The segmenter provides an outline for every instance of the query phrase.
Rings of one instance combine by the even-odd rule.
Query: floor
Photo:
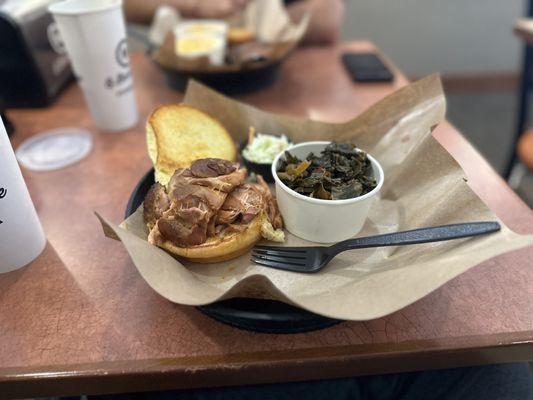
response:
[[[506,91],[484,92],[456,92],[446,93],[447,101],[447,112],[448,118],[468,139],[499,173],[503,172],[513,144],[512,138],[517,110],[517,94],[513,91]],[[516,191],[529,206],[533,208],[533,172],[531,171],[525,175]]]

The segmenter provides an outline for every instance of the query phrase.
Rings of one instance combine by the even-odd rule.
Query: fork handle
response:
[[[499,222],[474,222],[470,223],[463,223],[424,228],[386,234],[350,239],[337,243],[329,248],[337,254],[343,251],[347,250],[376,247],[400,245],[407,245],[449,240],[481,235],[497,231],[501,228]]]

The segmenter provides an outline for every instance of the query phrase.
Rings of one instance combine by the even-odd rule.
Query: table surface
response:
[[[167,88],[163,74],[141,53],[132,56],[135,85],[141,118],[139,125],[123,133],[103,133],[94,127],[78,87],[72,84],[49,109],[13,110],[9,114],[17,128],[12,144],[16,145],[38,131],[63,126],[87,127],[94,135],[94,149],[88,157],[74,166],[51,172],[23,172],[47,235],[48,244],[42,256],[25,268],[0,276],[0,392],[6,397],[132,391],[303,380],[533,359],[533,247],[494,258],[468,271],[416,303],[387,317],[365,322],[347,322],[321,331],[290,335],[275,335],[247,332],[218,323],[191,307],[173,304],[156,294],[142,279],[121,244],[104,237],[93,211],[119,223],[131,191],[151,165],[145,149],[144,120],[153,108],[159,104],[180,101],[181,94]],[[238,97],[242,100],[271,111],[337,122],[348,120],[408,81],[391,63],[396,75],[394,83],[352,84],[338,59],[343,50],[364,51],[375,49],[370,42],[353,42],[332,47],[300,49],[285,62],[281,81],[261,92]],[[449,122],[435,129],[434,135],[464,168],[472,188],[509,227],[520,233],[533,233],[533,213]]]

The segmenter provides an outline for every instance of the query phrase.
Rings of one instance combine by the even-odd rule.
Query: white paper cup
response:
[[[8,272],[19,268],[33,261],[44,249],[46,242],[44,234],[33,204],[24,181],[2,121],[0,120],[0,273]]]
[[[276,173],[280,158],[284,155],[284,151],[276,156],[272,166],[272,174],[274,178],[278,205],[284,221],[285,226],[289,232],[305,240],[322,243],[330,243],[342,241],[353,237],[361,230],[365,222],[372,204],[384,183],[384,175],[382,167],[371,155],[367,155],[371,163],[377,186],[370,192],[352,199],[338,200],[327,200],[311,198],[298,193],[286,186],[279,178]],[[307,142],[295,145],[287,149],[292,154],[301,159],[305,159],[309,153],[319,154],[331,142],[318,141],[314,142]]]
[[[49,8],[61,34],[74,70],[95,123],[99,128],[109,131],[117,131],[124,130],[136,124],[138,120],[138,114],[134,95],[133,84],[127,49],[126,33],[121,0],[67,0],[52,4]]]

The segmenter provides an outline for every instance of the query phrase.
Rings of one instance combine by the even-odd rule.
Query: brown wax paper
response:
[[[155,62],[166,68],[187,72],[235,72],[245,69],[260,69],[279,62],[289,54],[298,44],[306,32],[310,17],[307,13],[297,22],[292,21],[281,0],[255,0],[248,5],[243,15],[236,18],[229,24],[246,27],[256,33],[256,41],[228,47],[228,53],[233,61],[229,64],[218,66],[210,64],[207,56],[195,59],[188,59],[176,56],[174,42],[174,34],[170,31],[166,36],[162,45],[152,54]],[[266,60],[251,62],[245,55],[251,53],[259,53],[266,56]]]
[[[146,241],[147,231],[139,209],[119,227],[101,219],[109,237],[119,237],[145,281],[161,295],[173,302],[189,305],[202,305],[226,298],[241,296],[276,298],[324,316],[349,320],[365,320],[384,316],[416,301],[463,272],[494,256],[533,244],[533,235],[524,236],[514,233],[504,226],[500,232],[480,237],[427,244],[348,251],[336,257],[324,270],[317,274],[290,273],[258,266],[249,261],[249,254],[227,262],[209,265],[181,263],[165,252]],[[270,114],[225,97],[197,83],[191,82],[184,101],[204,110],[220,119],[237,140],[244,140],[250,124],[263,133],[286,133],[296,142],[311,140],[350,140],[379,160],[385,170],[385,182],[379,198],[373,203],[368,220],[359,236],[363,236],[445,224],[498,219],[468,187],[462,169],[429,133],[445,116],[445,102],[439,77],[430,76],[401,89],[381,101],[356,118],[346,123],[332,124]],[[313,244],[287,233],[286,246]]]

